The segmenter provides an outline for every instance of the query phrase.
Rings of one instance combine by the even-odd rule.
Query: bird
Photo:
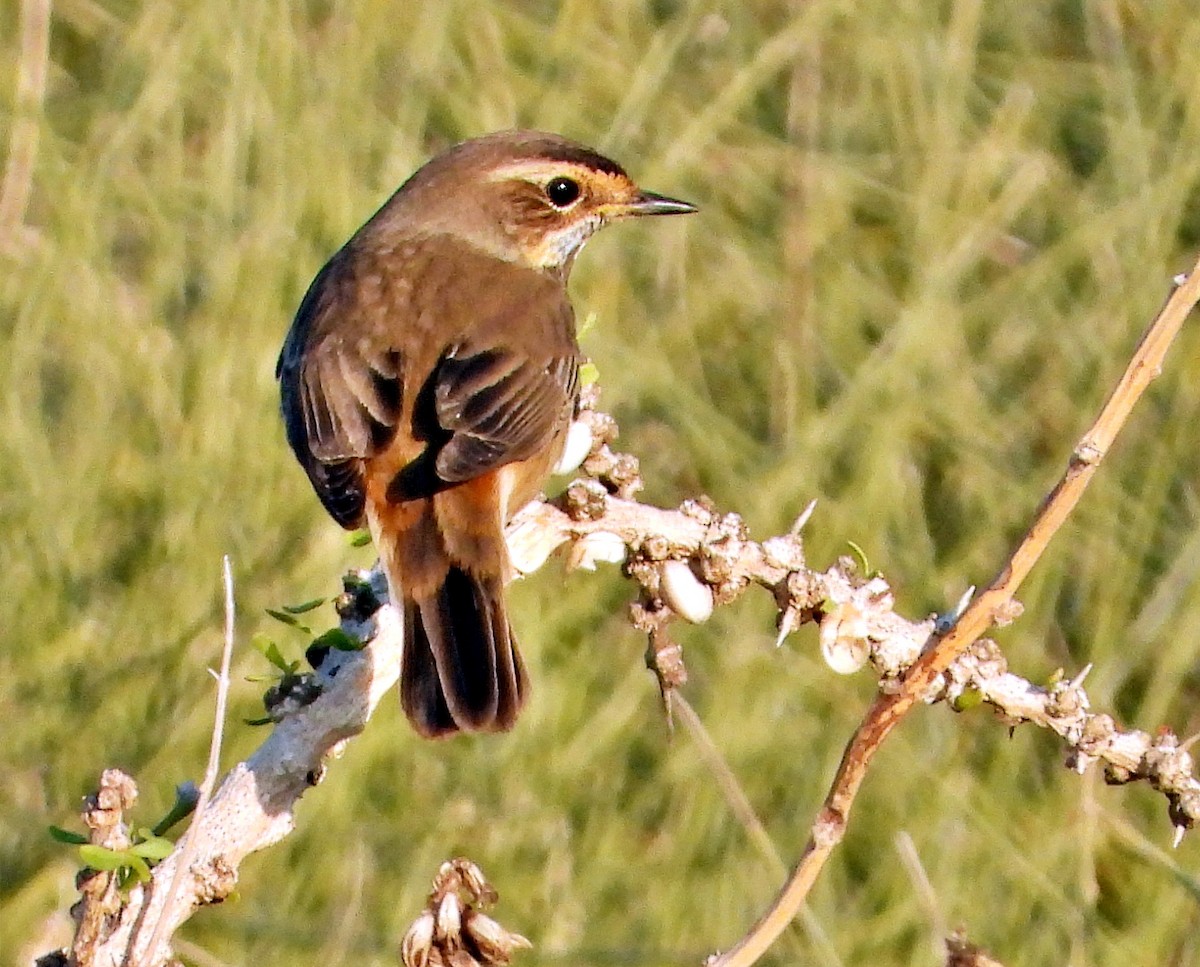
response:
[[[503,590],[512,572],[503,531],[511,515],[540,492],[562,449],[578,403],[581,355],[566,283],[583,244],[604,225],[626,218],[693,213],[695,205],[639,188],[620,165],[591,148],[552,133],[512,129],[457,143],[422,165],[327,262],[308,286],[283,344],[276,368],[286,438],[326,511],[345,529],[369,528],[403,625],[400,689],[402,709],[418,734],[430,738],[511,730],[529,692],[528,677],[510,622]]]

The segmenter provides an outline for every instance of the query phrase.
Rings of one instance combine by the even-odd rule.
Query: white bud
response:
[[[568,569],[596,570],[596,563],[620,563],[624,560],[626,551],[625,542],[617,535],[609,532],[597,531],[585,536],[574,544],[568,556],[567,563]]]
[[[865,616],[855,604],[847,602],[838,606],[824,617],[820,624],[819,637],[823,657],[829,667],[839,674],[850,674],[859,670],[866,664],[869,656],[868,640],[869,624]]]
[[[535,520],[530,518],[517,519],[508,527],[506,538],[510,562],[520,575],[526,575],[534,572],[541,568],[549,557],[562,541],[562,538],[554,528],[539,526]]]
[[[675,559],[670,559],[663,562],[660,580],[660,592],[665,603],[677,614],[692,623],[702,623],[712,616],[714,604],[713,592],[709,586],[699,580],[687,562]]]
[[[553,474],[566,474],[571,473],[578,469],[590,453],[594,440],[592,431],[588,425],[580,421],[576,421],[571,423],[568,429],[563,450],[553,470]]]

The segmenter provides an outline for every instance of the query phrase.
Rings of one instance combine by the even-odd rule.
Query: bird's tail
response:
[[[463,732],[500,732],[512,728],[529,690],[526,672],[509,623],[504,598],[504,570],[507,565],[503,534],[497,522],[492,535],[476,530],[474,539],[449,549],[435,509],[435,500],[419,500],[420,508],[408,505],[403,528],[395,529],[372,523],[394,601],[404,612],[404,640],[400,685],[402,706],[413,727],[424,737],[441,737]]]
[[[444,582],[429,595],[404,600],[404,647],[401,675],[402,706],[417,732],[429,737],[448,735],[457,731],[492,732],[509,730],[515,722],[527,692],[526,674],[506,613],[500,580],[493,576],[481,577],[454,565],[447,571]]]

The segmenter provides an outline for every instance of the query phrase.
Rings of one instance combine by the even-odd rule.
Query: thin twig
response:
[[[760,958],[801,908],[828,858],[844,834],[850,810],[876,752],[897,724],[927,695],[950,665],[996,622],[1010,613],[1015,593],[1077,503],[1138,399],[1159,372],[1170,344],[1200,298],[1200,260],[1189,276],[1177,287],[1143,337],[1126,370],[1092,426],[1077,445],[1062,479],[1042,503],[1027,533],[993,582],[966,610],[945,635],[931,639],[930,645],[905,674],[896,690],[880,693],[848,744],[836,776],[812,827],[804,853],[789,879],[769,909],[733,949],[711,960],[711,967],[748,967]]]
[[[155,964],[155,953],[161,941],[179,892],[182,872],[190,869],[198,848],[198,831],[205,814],[218,777],[226,709],[230,684],[230,669],[235,633],[235,612],[234,587],[230,558],[224,554],[222,561],[225,618],[223,647],[219,674],[209,670],[217,680],[217,698],[208,761],[196,806],[179,859],[171,877],[166,899],[144,952],[143,963]]]

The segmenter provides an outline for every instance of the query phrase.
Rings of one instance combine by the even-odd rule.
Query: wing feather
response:
[[[569,419],[577,390],[578,360],[575,351],[548,359],[532,358],[518,351],[493,347],[478,350],[464,345],[444,359],[435,372],[435,400],[438,423],[452,435],[437,454],[436,471],[439,478],[452,483],[474,478],[506,464],[530,458],[552,444]]]
[[[394,437],[402,403],[399,353],[392,347],[368,339],[349,345],[334,332],[338,320],[362,308],[355,292],[349,257],[345,248],[325,266],[312,283],[298,311],[279,358],[277,373],[281,386],[281,404],[288,440],[327,511],[346,528],[361,526],[365,499],[361,460],[381,450]]]

